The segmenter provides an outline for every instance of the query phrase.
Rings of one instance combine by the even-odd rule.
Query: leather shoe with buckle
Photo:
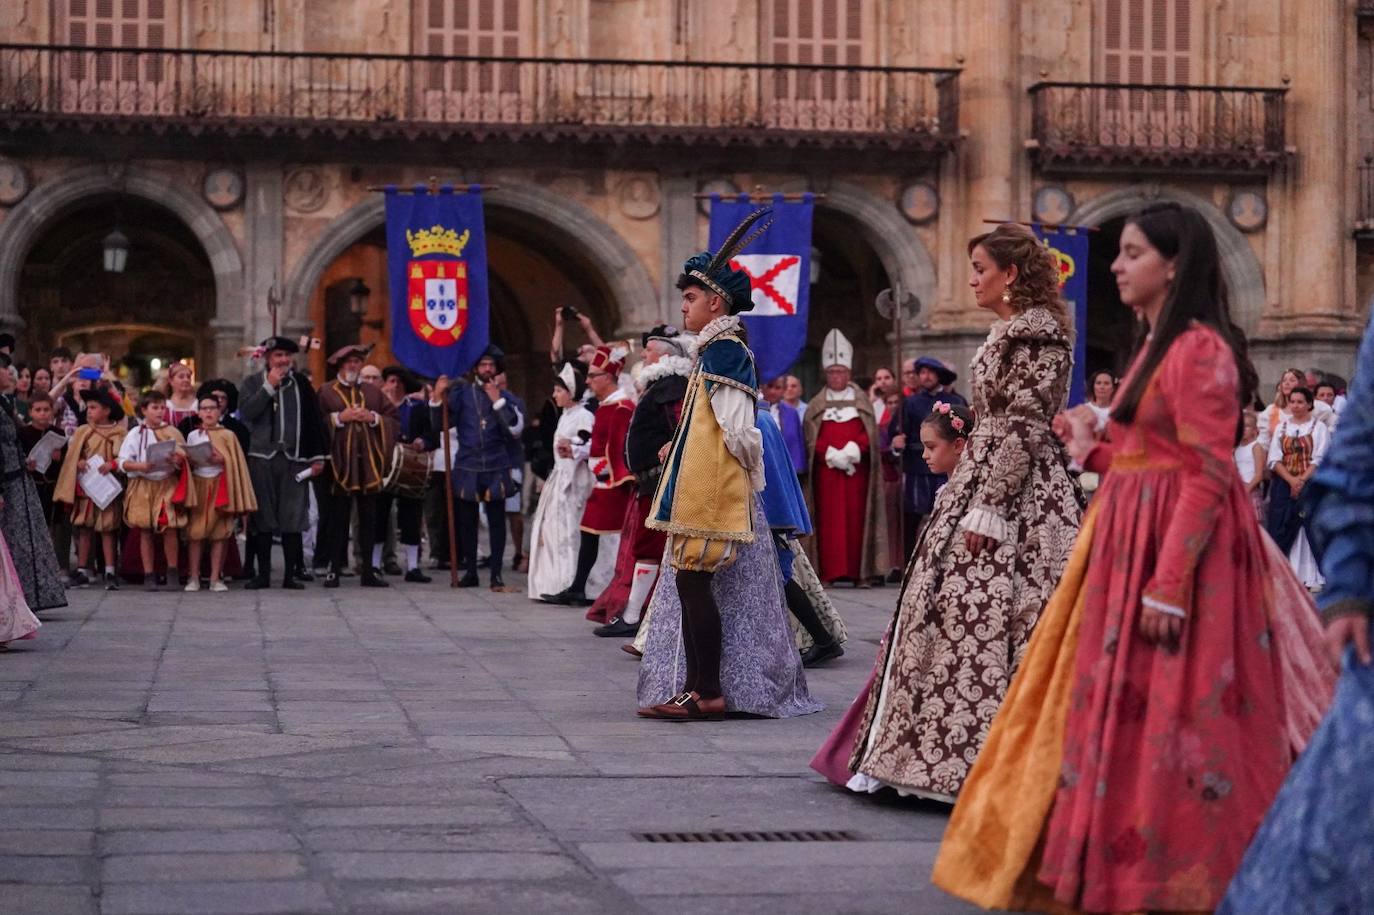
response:
[[[380,575],[376,569],[368,567],[361,572],[360,579],[360,586],[367,588],[386,588],[391,585]]]
[[[336,589],[340,587],[340,577],[337,572],[331,571],[326,574],[324,581],[323,587],[329,589]]]
[[[726,705],[723,695],[705,700],[697,692],[685,692],[673,697],[666,702],[652,707],[639,709],[638,713],[641,717],[677,721],[724,720]]]
[[[606,624],[593,629],[593,634],[599,637],[633,637],[638,634],[640,622],[628,623],[624,621],[622,617],[617,615]]]
[[[478,587],[480,584],[477,573],[474,570],[465,574],[458,583],[458,588],[469,588]]]
[[[406,572],[404,580],[409,583],[430,583],[434,580],[417,567]]]

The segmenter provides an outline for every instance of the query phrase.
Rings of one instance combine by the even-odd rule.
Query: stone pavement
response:
[[[809,758],[865,679],[897,589],[834,592],[852,633],[847,656],[810,677],[828,710],[808,718],[675,725],[635,718],[636,663],[611,640],[593,639],[581,612],[531,603],[523,595],[449,590],[443,583],[363,592],[352,579],[339,591],[205,593],[69,591],[72,607],[48,612],[39,638],[0,653],[0,914],[167,913],[614,912],[952,913],[974,911],[931,887],[927,878],[946,817],[937,806],[886,805],[831,788],[807,768]],[[851,833],[847,841],[678,844],[646,841],[642,832],[833,830]]]

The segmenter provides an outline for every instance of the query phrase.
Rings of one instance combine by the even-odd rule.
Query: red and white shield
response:
[[[408,312],[412,328],[429,345],[444,347],[452,345],[460,339],[468,324],[468,292],[466,262],[461,260],[437,260],[413,261],[408,264]]]
[[[745,272],[750,278],[753,306],[750,316],[791,316],[796,314],[798,296],[802,280],[801,273],[802,259],[800,255],[790,254],[741,254],[730,261],[732,266]]]

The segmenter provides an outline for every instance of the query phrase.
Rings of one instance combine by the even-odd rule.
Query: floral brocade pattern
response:
[[[0,516],[0,524],[29,608],[36,611],[66,606],[64,576],[60,570],[40,498],[32,478],[24,469],[25,456],[19,447],[17,426],[11,416],[0,409],[0,479],[0,490],[4,503]]]
[[[894,622],[879,650],[880,672],[869,692],[849,768],[912,793],[943,797],[956,796],[978,753],[1047,598],[1051,594],[1074,544],[1083,505],[1081,490],[1067,472],[1068,455],[1050,429],[1050,420],[1064,405],[1070,379],[1071,349],[1067,336],[1045,309],[1032,309],[995,326],[971,363],[971,394],[978,421],[966,453],[940,495],[909,567]],[[1006,536],[974,556],[966,546],[963,528],[973,516]]]

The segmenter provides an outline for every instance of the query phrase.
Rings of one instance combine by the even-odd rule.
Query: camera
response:
[[[564,305],[561,309],[564,320],[576,320],[579,316],[579,311],[574,306],[568,305]]]

